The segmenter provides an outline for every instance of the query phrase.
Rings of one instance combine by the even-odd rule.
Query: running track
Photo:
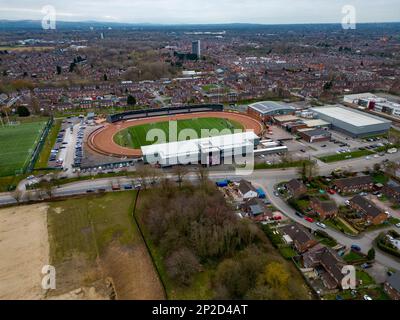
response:
[[[245,130],[252,130],[258,135],[262,132],[263,128],[262,124],[258,121],[244,114],[232,112],[203,112],[199,113],[182,114],[136,119],[123,121],[111,124],[107,124],[91,133],[88,139],[88,146],[94,151],[107,156],[126,157],[139,157],[143,155],[140,149],[134,149],[123,147],[115,143],[113,139],[114,135],[119,131],[129,127],[145,124],[152,123],[176,120],[180,120],[196,118],[207,118],[212,117],[217,118],[221,118],[235,121],[241,124]]]

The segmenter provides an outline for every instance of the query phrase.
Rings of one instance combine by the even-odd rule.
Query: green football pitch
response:
[[[46,123],[45,121],[26,123],[14,125],[0,126],[0,176],[4,176],[13,175],[22,170],[28,163],[34,149],[39,140]]]
[[[142,146],[150,145],[156,143],[160,143],[156,137],[155,140],[148,141],[147,136],[148,132],[153,129],[161,129],[166,135],[166,142],[170,142],[169,128],[171,124],[167,121],[161,122],[133,126],[120,131],[114,137],[114,141],[121,146],[138,149]],[[178,141],[179,139],[179,135],[183,129],[193,129],[197,136],[193,138],[202,138],[202,129],[210,130],[214,129],[218,130],[210,133],[214,136],[215,135],[226,134],[236,129],[243,129],[243,126],[239,123],[230,120],[219,118],[193,118],[195,119],[179,120],[177,121],[177,125]],[[186,136],[182,139],[188,139]]]

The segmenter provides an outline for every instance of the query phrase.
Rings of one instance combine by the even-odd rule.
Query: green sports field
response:
[[[35,147],[46,124],[45,120],[40,122],[25,123],[14,125],[9,125],[2,127],[0,124],[0,176],[16,175],[16,171],[23,169],[28,162]]]
[[[169,140],[169,121],[164,122],[156,122],[158,123],[140,125],[127,128],[117,133],[114,137],[114,141],[121,146],[138,149],[142,146],[150,145],[154,143],[154,141],[147,141],[146,137],[148,132],[152,129],[161,129],[166,135],[167,143]],[[235,129],[243,129],[243,126],[239,123],[230,120],[218,118],[194,118],[196,119],[178,120],[177,123],[177,129],[178,135],[184,129],[193,129],[196,133],[198,138],[201,138],[201,129],[215,129],[219,131],[229,129],[231,132]],[[226,132],[222,132],[222,134],[226,134]]]

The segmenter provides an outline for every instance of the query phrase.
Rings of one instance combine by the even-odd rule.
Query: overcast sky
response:
[[[343,17],[342,8],[346,5],[353,5],[356,9],[357,22],[383,22],[400,21],[400,0],[63,0],[0,0],[0,19],[18,20],[23,19],[42,19],[43,15],[41,10],[44,5],[52,5],[56,10],[58,20],[71,21],[80,21],[91,20],[115,22],[150,23],[164,23],[168,24],[183,23],[225,23],[236,22],[243,23],[248,22],[270,24],[285,23],[341,23]]]

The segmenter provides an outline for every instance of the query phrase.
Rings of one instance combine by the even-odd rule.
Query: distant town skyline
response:
[[[200,1],[184,0],[115,0],[111,2],[107,0],[71,0],[67,1],[55,0],[17,0],[11,3],[7,0],[0,0],[0,19],[17,20],[41,20],[44,15],[42,8],[49,5],[55,7],[58,21],[88,21],[134,23],[183,24],[251,23],[264,24],[337,23],[341,23],[344,15],[342,8],[347,5],[351,5],[356,8],[356,23],[377,22],[395,22],[400,20],[400,4],[398,0],[384,0],[380,1],[372,0],[334,0],[330,1],[324,0],[204,0]]]

